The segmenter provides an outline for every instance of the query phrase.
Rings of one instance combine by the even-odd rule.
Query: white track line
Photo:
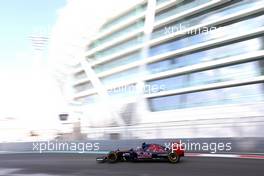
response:
[[[224,158],[234,158],[249,159],[264,159],[264,156],[262,155],[245,154],[242,155],[238,154],[210,154],[194,153],[185,153],[185,156],[196,157],[209,157]]]

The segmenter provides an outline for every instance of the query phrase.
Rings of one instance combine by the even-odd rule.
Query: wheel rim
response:
[[[117,158],[115,153],[111,153],[110,155],[109,153],[108,159],[111,161],[116,161],[116,157]]]
[[[172,152],[169,156],[169,160],[172,162],[177,162],[178,158],[178,155],[177,155],[173,153]]]
[[[173,160],[177,160],[177,156],[176,155],[172,155],[171,158]]]

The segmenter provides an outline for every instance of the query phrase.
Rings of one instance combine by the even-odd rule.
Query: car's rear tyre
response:
[[[175,153],[169,153],[168,158],[169,162],[172,163],[178,163],[180,160],[180,156]]]
[[[117,160],[118,158],[116,153],[114,152],[110,152],[108,155],[108,160],[110,163],[114,163],[118,161]]]

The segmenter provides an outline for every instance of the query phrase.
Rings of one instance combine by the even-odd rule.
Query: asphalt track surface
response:
[[[26,175],[33,176],[60,176],[64,175],[75,176],[168,176],[172,175],[183,176],[259,176],[264,176],[264,160],[252,159],[224,158],[216,158],[184,157],[179,164],[172,164],[165,162],[145,162],[127,163],[125,162],[112,164],[106,163],[96,163],[95,159],[97,155],[87,154],[5,154],[0,156],[0,176],[22,176]]]

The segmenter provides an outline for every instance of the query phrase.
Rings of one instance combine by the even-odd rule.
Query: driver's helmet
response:
[[[142,143],[142,149],[144,149],[148,146],[147,145],[144,141],[144,143]]]

